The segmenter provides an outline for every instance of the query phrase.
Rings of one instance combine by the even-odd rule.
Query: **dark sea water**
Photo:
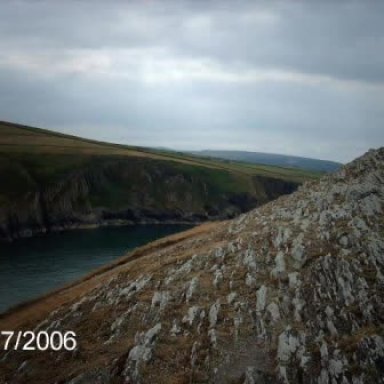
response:
[[[140,225],[136,226],[115,227],[81,230],[50,234],[33,238],[17,240],[13,243],[7,244],[0,243],[0,313],[17,304],[37,297],[61,286],[90,272],[94,269],[111,262],[115,259],[124,255],[127,251],[159,238],[190,228],[186,225]]]

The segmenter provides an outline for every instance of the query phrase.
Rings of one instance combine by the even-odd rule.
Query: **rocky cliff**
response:
[[[222,219],[234,216],[296,189],[299,183],[265,176],[245,176],[218,169],[212,169],[191,165],[136,157],[80,156],[61,155],[17,156],[0,158],[0,240],[9,240],[34,234],[88,226],[129,224],[136,223],[191,223],[200,222],[210,219]]]
[[[110,269],[104,270],[75,285],[7,315],[1,320],[0,328],[47,330],[73,330],[77,334],[79,346],[75,352],[10,352],[1,354],[0,380],[9,383],[242,383],[290,383],[343,384],[384,383],[384,148],[369,152],[332,175],[323,177],[319,182],[306,183],[294,193],[280,198],[231,221],[202,226],[136,251]]]

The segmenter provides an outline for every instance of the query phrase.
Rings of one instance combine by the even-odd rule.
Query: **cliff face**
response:
[[[34,158],[14,161],[4,158],[0,170],[0,240],[8,240],[43,232],[74,228],[82,226],[164,222],[199,222],[209,219],[221,219],[231,217],[255,207],[285,193],[290,193],[297,187],[297,183],[262,176],[244,177],[225,171],[155,160],[139,158],[120,158],[94,157],[78,160],[74,165],[69,162],[68,156],[52,157],[45,155],[37,164]],[[53,172],[48,168],[53,158],[58,164]],[[11,180],[13,185],[8,186],[8,193],[4,193],[4,189]],[[60,160],[68,166],[60,170]]]
[[[79,345],[77,352],[11,352],[3,354],[0,378],[5,382],[22,384],[47,382],[66,383],[292,383],[341,384],[384,383],[384,149],[369,152],[334,174],[304,185],[299,190],[230,221],[196,228],[183,235],[178,235],[133,253],[118,265],[70,288],[6,316],[0,324],[3,330],[12,325],[18,329],[53,330],[75,330]]]

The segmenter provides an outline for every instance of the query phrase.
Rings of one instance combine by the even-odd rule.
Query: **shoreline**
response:
[[[148,224],[142,224],[138,225],[100,226],[88,226],[84,228],[73,228],[67,231],[62,231],[63,235],[62,238],[60,232],[52,232],[44,234],[16,240],[12,242],[0,243],[0,251],[5,248],[5,259],[10,251],[11,257],[20,244],[25,244],[21,246],[29,248],[31,244],[30,240],[33,240],[33,244],[45,244],[46,241],[52,242],[52,237],[55,244],[60,244],[60,248],[64,246],[69,238],[63,234],[74,233],[79,237],[87,236],[93,230],[97,231],[96,236],[101,238],[117,231],[122,227],[123,233],[130,239],[126,244],[131,244],[115,254],[113,259],[105,260],[97,266],[93,265],[83,268],[81,272],[75,277],[73,276],[62,281],[46,286],[44,290],[40,290],[32,295],[23,295],[26,297],[19,299],[11,299],[7,306],[0,305],[0,316],[8,311],[33,301],[51,292],[59,291],[77,281],[82,279],[98,270],[108,266],[117,262],[122,258],[124,259],[134,251],[159,240],[164,239],[175,234],[182,233],[196,227],[196,225],[190,224],[168,224],[164,223]],[[153,238],[149,238],[142,241],[137,244],[133,243],[136,236],[130,236],[131,228],[135,234],[137,229],[141,231],[142,227],[145,232],[160,232]],[[100,232],[100,228],[104,228],[105,232]],[[77,253],[77,247],[72,252]],[[90,251],[88,257],[93,257]],[[175,228],[168,231],[169,227]],[[89,243],[87,248],[92,247]],[[19,243],[24,240],[26,243]],[[36,264],[40,261],[35,260]],[[27,264],[30,262],[26,259]],[[160,228],[165,228],[165,231]]]
[[[209,217],[205,219],[196,219],[198,218],[180,220],[174,219],[165,220],[151,219],[147,219],[136,221],[119,219],[106,221],[99,223],[83,223],[59,226],[59,225],[49,227],[51,228],[42,227],[38,229],[28,228],[12,234],[14,236],[4,237],[0,237],[0,244],[12,244],[18,240],[36,237],[43,237],[49,234],[67,232],[79,230],[89,230],[101,228],[107,228],[131,226],[152,225],[186,225],[197,226],[209,222],[215,222],[225,220],[228,218],[218,217]]]
[[[148,243],[142,246],[136,248],[112,262],[91,271],[82,277],[74,280],[61,287],[49,291],[45,294],[38,297],[15,305],[5,311],[0,313],[0,329],[6,329],[11,326],[13,330],[34,321],[47,315],[54,309],[75,299],[81,293],[87,292],[91,290],[97,285],[107,281],[118,270],[128,268],[130,263],[138,259],[149,255],[157,251],[174,245],[186,239],[198,236],[211,230],[219,224],[226,221],[214,222],[209,221],[202,224],[178,233],[173,234]]]

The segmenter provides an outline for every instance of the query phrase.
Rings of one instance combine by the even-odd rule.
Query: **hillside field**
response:
[[[303,170],[263,165],[207,159],[175,152],[100,142],[41,129],[0,121],[0,239],[10,239],[48,231],[98,225],[114,225],[153,222],[197,222],[213,219],[225,219],[264,203],[284,194],[292,192],[302,182],[318,178],[320,174]]]

